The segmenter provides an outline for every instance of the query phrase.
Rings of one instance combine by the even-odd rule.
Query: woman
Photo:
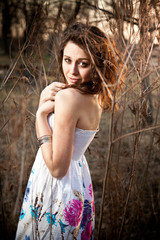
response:
[[[39,106],[36,115],[36,132],[40,146],[30,176],[25,194],[17,230],[16,239],[93,239],[94,223],[94,203],[92,185],[88,166],[84,154],[88,146],[98,131],[102,109],[111,107],[113,93],[116,83],[117,60],[118,58],[115,48],[100,29],[80,23],[76,23],[65,30],[63,34],[59,52],[59,68],[65,83],[55,82],[46,87],[41,94]]]

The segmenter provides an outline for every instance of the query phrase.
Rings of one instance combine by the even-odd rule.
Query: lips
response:
[[[68,80],[72,83],[77,83],[80,79],[68,77]]]

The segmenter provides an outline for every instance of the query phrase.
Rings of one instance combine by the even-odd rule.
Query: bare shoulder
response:
[[[56,95],[65,96],[70,96],[73,97],[71,96],[79,97],[83,95],[76,89],[74,88],[66,88],[61,90],[55,95],[58,96]]]
[[[79,111],[81,104],[80,97],[80,93],[75,89],[71,88],[67,88],[62,90],[61,90],[56,94],[55,103],[55,119],[58,124],[56,125],[62,126],[59,128],[67,128],[74,129],[76,125],[80,115],[79,112],[81,111]]]
[[[71,88],[65,88],[67,89],[63,89],[59,91],[56,95],[55,101],[57,102],[55,103],[63,103],[64,105],[68,104],[67,105],[69,104],[77,106],[79,105],[82,98],[83,98],[83,94],[80,93],[77,89]]]

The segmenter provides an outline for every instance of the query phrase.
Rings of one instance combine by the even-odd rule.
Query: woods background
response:
[[[0,155],[1,195],[0,199],[1,203],[0,214],[1,231],[0,235],[1,239],[14,239],[16,228],[27,180],[38,148],[34,129],[35,115],[40,93],[43,88],[53,81],[58,81],[57,60],[56,50],[59,43],[59,35],[66,26],[76,21],[86,22],[99,26],[108,36],[112,36],[127,68],[124,84],[113,103],[112,111],[103,113],[100,130],[86,154],[91,172],[95,194],[96,214],[96,222],[95,239],[102,239],[115,240],[126,239],[157,240],[160,236],[160,113],[160,49],[159,45],[160,37],[160,1],[154,0],[69,0],[49,1],[35,0],[2,0],[0,4],[0,127]],[[119,104],[119,110],[114,112],[114,102]],[[118,72],[117,81],[122,73]]]

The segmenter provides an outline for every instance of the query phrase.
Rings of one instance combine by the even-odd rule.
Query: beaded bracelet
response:
[[[47,142],[51,142],[52,138],[52,136],[50,135],[45,135],[41,137],[37,139],[37,140],[39,144],[39,146],[40,146],[45,143]]]

